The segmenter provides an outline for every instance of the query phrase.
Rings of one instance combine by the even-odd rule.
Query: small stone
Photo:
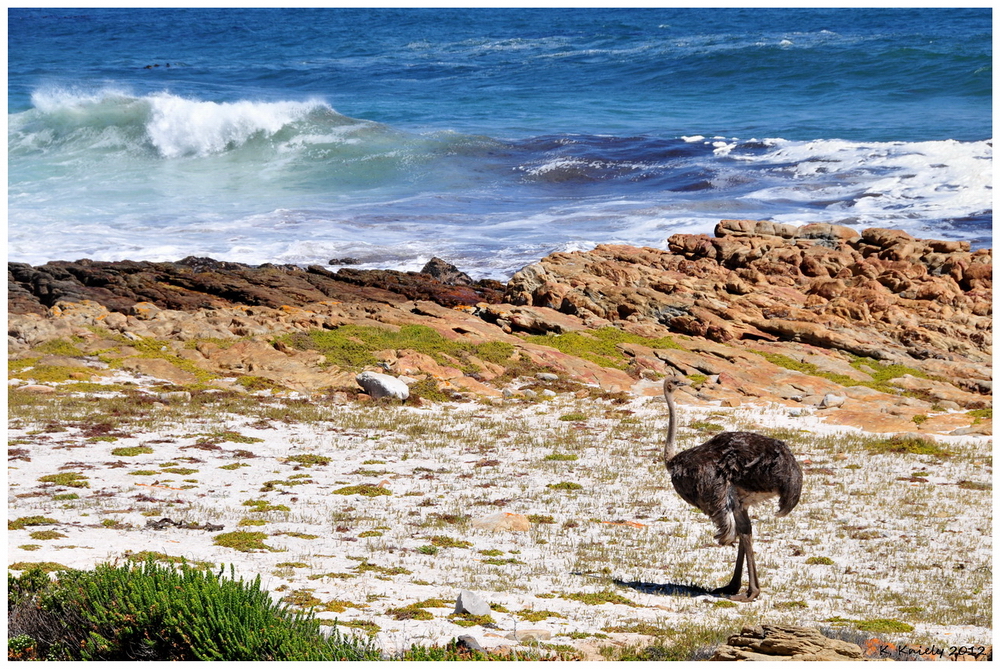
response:
[[[457,638],[457,645],[476,652],[485,652],[484,648],[479,643],[472,635],[462,635]]]
[[[556,397],[557,393],[549,389],[545,389],[541,391],[540,396],[546,398],[551,398]]]
[[[397,378],[389,375],[368,371],[360,373],[356,378],[357,383],[374,399],[379,399],[385,397],[389,397],[397,399],[404,400],[409,397],[409,388],[404,382]]]
[[[489,615],[491,610],[489,604],[481,597],[472,591],[466,590],[462,590],[457,598],[454,611],[456,614],[467,613],[476,616],[484,616]]]
[[[157,393],[158,399],[165,402],[189,402],[191,399],[191,393],[187,391],[173,391],[169,392]]]
[[[842,406],[846,402],[846,397],[832,393],[826,393],[819,405],[822,408],[834,408]]]
[[[471,520],[471,524],[473,528],[496,531],[526,531],[530,530],[531,523],[527,517],[521,514],[506,512],[501,512],[492,515]]]
[[[48,394],[55,393],[56,389],[51,386],[36,384],[31,384],[27,385],[21,386],[17,389],[24,392],[40,394]]]
[[[535,375],[538,380],[550,382],[558,380],[558,375],[552,373],[546,372],[540,372]]]
[[[512,638],[520,642],[538,642],[550,640],[553,636],[551,631],[542,629],[527,629],[523,630],[517,630],[507,638]]]

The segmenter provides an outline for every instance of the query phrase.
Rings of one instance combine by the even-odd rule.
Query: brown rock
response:
[[[155,358],[127,358],[121,364],[122,368],[181,385],[194,382],[197,378],[195,374],[179,368],[165,359]]]
[[[474,519],[470,522],[473,528],[494,531],[529,531],[531,524],[527,517],[521,514],[506,512],[502,512]]]
[[[826,637],[814,628],[786,625],[763,625],[759,627],[744,627],[741,634],[729,637],[727,644],[719,646],[711,660],[791,660],[795,661],[838,660],[863,660],[863,653],[860,647],[854,644]]]

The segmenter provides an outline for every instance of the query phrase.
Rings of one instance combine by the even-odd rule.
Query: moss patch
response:
[[[633,607],[638,606],[635,602],[623,596],[608,590],[595,593],[564,593],[560,595],[561,598],[569,600],[578,601],[590,605],[599,605],[608,603],[615,604],[620,604]]]
[[[377,485],[369,484],[360,484],[358,485],[347,486],[333,491],[333,494],[348,495],[352,495],[356,494],[368,497],[372,497],[386,495],[392,495],[391,491],[386,488]]]
[[[607,327],[583,332],[569,332],[557,335],[538,335],[525,337],[528,342],[555,348],[561,352],[593,362],[603,367],[619,369],[627,369],[630,357],[619,348],[619,344],[637,344],[656,349],[684,349],[670,337],[649,338],[629,333],[614,327]]]
[[[111,451],[111,454],[115,456],[126,457],[130,457],[145,454],[150,454],[154,452],[152,448],[147,446],[134,446],[132,447],[122,447],[116,448]]]
[[[421,325],[406,325],[395,331],[390,329],[367,326],[346,325],[332,330],[320,330],[287,334],[278,339],[284,343],[300,350],[317,350],[325,356],[327,365],[356,370],[379,363],[373,354],[377,351],[409,349],[430,356],[439,364],[459,367],[465,374],[480,371],[480,367],[468,358],[472,356],[486,362],[503,363],[515,352],[511,344],[500,342],[490,342],[475,344],[450,340],[445,338],[432,328]]]
[[[250,552],[258,550],[272,551],[276,550],[271,547],[263,543],[267,535],[262,532],[235,531],[218,535],[213,540],[214,545],[230,548],[243,552]]]
[[[921,455],[948,456],[949,452],[936,442],[921,438],[902,435],[897,435],[892,437],[875,441],[868,445],[868,450],[873,453],[905,453]]]
[[[8,521],[8,530],[16,530],[23,529],[28,526],[51,525],[59,524],[59,521],[54,519],[42,516],[30,516]]]
[[[56,474],[46,475],[39,478],[38,481],[44,483],[50,483],[59,486],[78,488],[90,488],[88,477],[78,472],[63,472]]]

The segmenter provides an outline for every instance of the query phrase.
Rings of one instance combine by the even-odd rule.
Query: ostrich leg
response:
[[[748,533],[746,534],[741,534],[739,538],[741,552],[745,551],[745,556],[747,565],[748,579],[748,590],[746,595],[737,594],[730,596],[731,601],[748,602],[752,601],[759,595],[760,591],[752,543],[752,535]],[[739,585],[737,582],[737,590]]]
[[[742,578],[742,569],[745,556],[744,543],[741,536],[739,542],[738,552],[733,576],[728,585],[712,590],[711,594],[730,596],[735,595],[739,592]]]

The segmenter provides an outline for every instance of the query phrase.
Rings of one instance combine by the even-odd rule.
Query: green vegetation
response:
[[[877,619],[859,620],[848,619],[837,616],[825,620],[825,622],[841,625],[848,624],[854,625],[858,630],[876,633],[905,633],[914,631],[913,626],[903,622],[892,619],[885,619],[881,618]]]
[[[476,615],[469,613],[450,614],[447,618],[455,624],[464,627],[470,627],[482,625],[491,625],[496,623],[490,614],[482,615]]]
[[[287,387],[264,377],[253,375],[242,375],[235,380],[237,384],[248,391],[252,392],[267,391],[288,391]]]
[[[948,456],[949,452],[936,442],[919,437],[902,435],[895,436],[871,442],[868,446],[869,451],[876,454],[889,453],[905,453],[923,455]]]
[[[508,360],[515,350],[511,344],[500,342],[490,342],[473,344],[446,339],[433,329],[422,325],[404,325],[397,332],[390,329],[366,326],[345,325],[332,330],[315,330],[305,333],[300,332],[284,335],[277,340],[300,350],[315,350],[325,355],[327,365],[356,370],[379,363],[372,353],[382,350],[399,350],[408,349],[431,356],[438,364],[460,367],[465,374],[482,370],[479,366],[470,360],[470,356],[486,362],[502,363]],[[432,399],[429,395],[420,395]]]
[[[140,551],[135,553],[126,552],[126,559],[131,562],[140,563],[151,561],[199,569],[210,569],[215,566],[213,563],[204,561],[193,561],[189,562],[186,558],[179,556],[174,556],[155,551]]]
[[[402,575],[408,575],[412,573],[411,571],[401,567],[384,567],[377,565],[371,564],[366,560],[364,560],[354,568],[357,573],[371,572],[387,576]]]
[[[8,576],[9,608],[33,614],[16,616],[17,627],[9,633],[19,641],[8,646],[9,659],[32,660],[109,660],[113,661],[166,660],[280,661],[285,660],[380,660],[382,655],[372,644],[335,633],[325,638],[312,614],[291,613],[286,606],[276,604],[260,586],[260,577],[249,583],[209,571],[178,568],[149,561],[141,565],[99,566],[93,571],[62,570],[53,582],[40,570],[29,571],[17,578]]]
[[[258,443],[265,441],[260,438],[247,436],[231,430],[223,430],[214,432],[190,435],[196,437],[204,437],[207,441],[215,443],[227,442],[247,444]]]
[[[69,568],[59,563],[47,561],[41,562],[19,562],[13,563],[8,566],[8,570],[23,571],[27,572],[33,570],[39,570],[46,573],[57,571],[68,570]],[[9,575],[8,581],[10,585],[11,576]],[[10,597],[10,590],[7,595]]]
[[[699,388],[708,378],[708,376],[703,374],[691,374],[686,377],[693,388]]]
[[[470,548],[474,545],[470,542],[462,540],[454,539],[450,537],[441,535],[438,535],[431,537],[430,541],[432,545],[445,548]]]
[[[242,503],[243,506],[252,507],[251,511],[254,512],[260,513],[276,511],[285,512],[289,512],[290,508],[285,505],[273,505],[265,500],[247,500]]]
[[[60,383],[75,380],[79,381],[91,379],[97,372],[92,369],[80,366],[70,365],[26,364],[32,361],[38,362],[39,358],[31,358],[17,361],[12,361],[8,363],[9,376],[16,378],[31,379],[40,384]]]
[[[751,350],[777,366],[809,375],[825,378],[845,387],[858,386],[864,386],[889,394],[900,394],[900,389],[888,382],[905,375],[910,375],[917,378],[929,378],[927,374],[918,369],[896,364],[885,365],[873,359],[853,356],[850,363],[851,367],[870,376],[871,381],[857,380],[847,375],[822,371],[816,365],[806,362],[800,362],[784,355],[757,350]]]
[[[575,412],[558,417],[560,421],[574,422],[583,421],[587,420],[587,415],[583,413]]]
[[[310,467],[314,465],[324,466],[331,462],[331,458],[313,454],[305,454],[301,455],[295,455],[285,458],[286,462],[293,463],[301,466]]]
[[[51,525],[60,524],[57,520],[42,516],[30,516],[8,521],[8,530],[18,530],[29,526],[48,525],[53,524]]]
[[[617,345],[622,344],[637,344],[656,349],[683,349],[671,337],[649,338],[629,333],[614,327],[607,327],[583,332],[571,332],[555,335],[537,335],[525,337],[529,342],[555,348],[561,352],[588,360],[604,367],[619,369],[626,369],[630,358]]]
[[[572,454],[552,453],[544,458],[545,461],[574,461],[578,460],[578,455]]]
[[[358,494],[367,497],[373,497],[385,495],[392,495],[391,491],[384,487],[372,484],[359,484],[357,485],[347,486],[333,491],[333,494],[348,495]]]
[[[561,598],[574,601],[578,601],[590,605],[599,605],[607,603],[616,604],[620,604],[633,607],[638,606],[635,602],[623,596],[608,590],[595,593],[563,593],[559,595]]]
[[[47,475],[39,477],[38,481],[44,483],[50,483],[59,486],[78,488],[89,488],[88,477],[78,472],[62,472],[62,473]]]
[[[34,347],[31,351],[45,355],[51,355],[71,357],[82,357],[86,354],[72,342],[66,339],[57,339],[44,342]]]
[[[992,420],[992,408],[987,408],[985,409],[979,409],[966,412],[966,414],[974,419],[973,424],[979,424],[983,420]]]
[[[111,454],[115,456],[126,457],[130,457],[145,454],[149,454],[153,453],[153,448],[146,446],[134,446],[132,447],[122,447],[116,448],[111,451]]]
[[[812,565],[833,565],[834,561],[828,557],[815,556],[806,559],[805,563]]]
[[[529,622],[539,622],[550,617],[561,618],[566,617],[557,612],[545,610],[524,609],[516,613],[517,616],[522,619]]]
[[[555,490],[561,490],[574,491],[583,489],[583,485],[573,482],[562,482],[554,484],[550,484],[545,487]]]
[[[239,521],[237,525],[238,527],[253,526],[263,526],[267,524],[267,520],[260,519],[244,518]]]
[[[173,353],[173,349],[169,341],[152,338],[142,338],[136,341],[125,339],[121,337],[122,342],[138,351],[137,357],[151,359],[163,359],[178,368],[193,375],[198,383],[203,383],[219,377],[218,375],[201,368],[190,361]],[[121,359],[111,358],[105,361],[113,368],[121,365]]]
[[[65,538],[67,535],[55,530],[40,530],[29,533],[30,538],[37,540],[51,540]]]
[[[199,470],[191,468],[177,467],[167,467],[162,469],[162,473],[169,473],[184,476],[199,472]]]
[[[694,421],[688,425],[689,428],[695,430],[705,432],[721,432],[725,429],[723,426],[718,424],[704,421]]]
[[[266,533],[260,532],[236,531],[215,536],[213,543],[219,546],[230,548],[243,552],[250,552],[258,550],[274,551],[275,549],[263,543],[263,540],[267,537]]]

